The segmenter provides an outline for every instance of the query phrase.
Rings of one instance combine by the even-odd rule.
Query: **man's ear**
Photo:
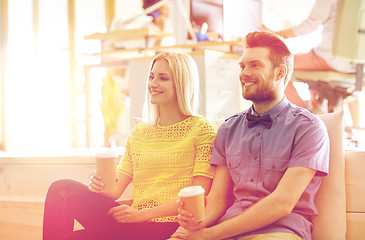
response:
[[[285,64],[281,64],[278,68],[276,80],[280,80],[284,78],[285,78],[286,75],[288,70],[287,66]]]

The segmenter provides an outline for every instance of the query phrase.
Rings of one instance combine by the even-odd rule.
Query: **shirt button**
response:
[[[257,133],[257,135],[259,138],[261,134],[259,133]]]
[[[276,168],[276,166],[273,165],[272,168],[274,171]]]
[[[251,179],[248,181],[253,182],[254,182],[254,179]]]

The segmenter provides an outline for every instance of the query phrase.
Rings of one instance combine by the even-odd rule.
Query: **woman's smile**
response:
[[[151,90],[150,93],[151,91],[151,96],[155,96],[163,93],[162,91]]]

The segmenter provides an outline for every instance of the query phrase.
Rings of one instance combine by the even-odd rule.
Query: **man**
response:
[[[194,222],[193,216],[182,207],[179,211],[180,227],[172,237],[184,239],[224,239],[228,238],[244,240],[249,239],[311,239],[312,217],[318,215],[314,200],[321,181],[321,177],[328,175],[329,141],[325,125],[319,118],[306,110],[290,103],[284,95],[284,90],[290,79],[293,66],[293,57],[282,38],[274,33],[263,31],[257,31],[248,34],[244,40],[244,51],[239,63],[241,69],[240,76],[243,97],[253,102],[251,108],[228,118],[219,129],[214,145],[211,164],[216,165],[216,171],[211,190],[207,197],[206,214],[206,219],[201,222]],[[228,205],[232,192],[234,199],[233,205]]]

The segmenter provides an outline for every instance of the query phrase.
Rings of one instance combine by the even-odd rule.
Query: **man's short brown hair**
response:
[[[285,64],[287,67],[287,74],[284,81],[285,85],[289,82],[293,71],[293,55],[285,43],[283,38],[276,34],[272,32],[266,31],[255,31],[246,35],[246,36],[243,40],[243,44],[245,48],[266,47],[270,49],[270,59],[274,68],[281,65],[281,64]]]

